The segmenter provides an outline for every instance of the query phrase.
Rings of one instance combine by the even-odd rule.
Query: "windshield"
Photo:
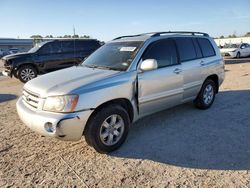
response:
[[[32,53],[33,53],[40,49],[43,45],[47,43],[48,42],[42,42],[37,44],[27,52]]]
[[[240,44],[226,44],[222,47],[225,48],[239,48],[240,46]]]
[[[109,43],[105,45],[100,48],[86,59],[82,64],[83,66],[95,68],[101,68],[114,70],[125,71],[127,70],[143,43],[142,41],[136,41],[130,42],[132,41],[128,42],[115,42]]]

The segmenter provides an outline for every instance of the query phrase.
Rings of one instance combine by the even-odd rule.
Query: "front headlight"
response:
[[[78,95],[65,95],[63,96],[54,96],[46,98],[43,108],[43,110],[47,111],[56,112],[73,112],[75,108],[78,101]]]

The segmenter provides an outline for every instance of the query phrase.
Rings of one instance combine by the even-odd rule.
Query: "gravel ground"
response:
[[[0,187],[226,187],[250,187],[250,69],[250,63],[226,64],[226,79],[222,86],[213,106],[209,110],[203,111],[194,108],[191,102],[150,116],[140,120],[131,128],[127,141],[119,150],[108,155],[102,155],[95,152],[92,148],[88,147],[84,140],[77,142],[64,142],[49,138],[42,137],[26,128],[19,119],[16,112],[15,103],[23,85],[18,80],[0,77]]]

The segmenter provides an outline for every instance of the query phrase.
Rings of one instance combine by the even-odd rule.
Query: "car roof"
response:
[[[173,37],[184,37],[182,36],[191,37],[198,37],[196,36],[203,37],[208,37],[210,36],[206,33],[201,32],[179,31],[170,31],[166,32],[155,32],[145,33],[134,35],[121,36],[116,38],[109,42],[118,42],[135,41],[145,41],[151,38],[160,37],[164,38]]]

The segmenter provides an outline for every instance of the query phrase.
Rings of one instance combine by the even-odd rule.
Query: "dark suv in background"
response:
[[[55,40],[43,42],[38,44],[34,47],[27,53],[21,53],[5,56],[0,60],[3,61],[4,67],[3,75],[12,77],[14,76],[24,83],[34,78],[38,75],[65,68],[75,65],[77,65],[93,52],[101,46],[101,44],[98,40],[92,39],[61,39],[59,40]]]

